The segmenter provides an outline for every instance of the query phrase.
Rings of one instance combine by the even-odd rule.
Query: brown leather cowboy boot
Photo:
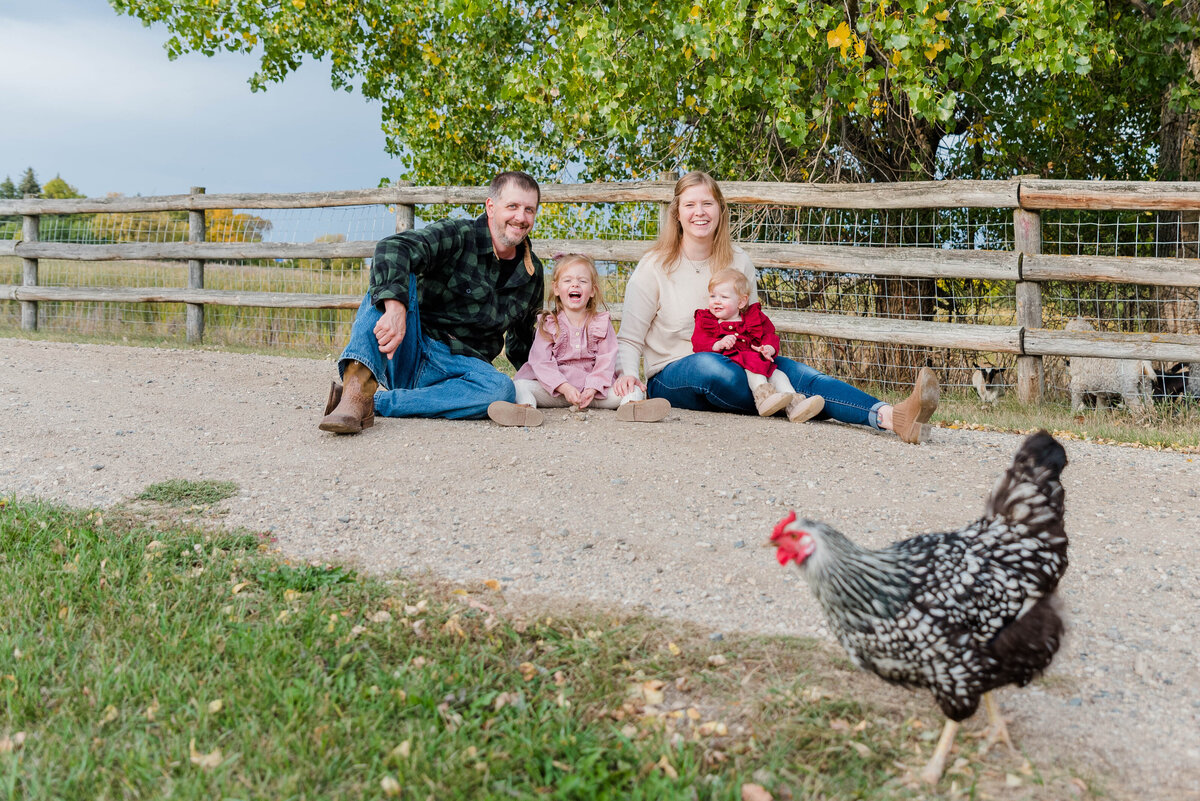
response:
[[[939,401],[940,393],[938,382],[934,373],[929,367],[922,367],[918,374],[917,380],[911,393],[905,400],[893,406],[892,415],[892,429],[904,441],[911,444],[919,444],[922,440],[927,423],[936,409]]]
[[[334,410],[328,411],[318,426],[321,430],[342,434],[356,434],[374,425],[373,397],[378,386],[378,382],[364,364],[351,360],[347,366],[344,375],[344,384]],[[331,390],[331,399],[337,395],[336,390]]]

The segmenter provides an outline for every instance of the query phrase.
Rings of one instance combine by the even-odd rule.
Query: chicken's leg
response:
[[[920,774],[920,778],[928,784],[935,785],[941,777],[944,771],[946,762],[960,724],[952,720],[947,720],[932,757]]]
[[[1011,752],[1015,750],[1007,730],[1006,722],[991,691],[983,694],[984,705],[989,720],[989,724],[985,731],[985,743],[981,753],[985,753],[993,745],[998,741],[1005,743]]]

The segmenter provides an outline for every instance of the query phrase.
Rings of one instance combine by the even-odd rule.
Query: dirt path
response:
[[[887,435],[830,423],[796,426],[780,421],[678,411],[661,424],[619,425],[612,413],[552,411],[541,430],[502,429],[486,422],[383,420],[359,438],[319,433],[315,426],[334,368],[331,362],[206,352],[141,349],[0,339],[0,494],[40,497],[77,505],[111,505],[137,494],[148,484],[172,478],[233,480],[242,491],[227,503],[229,523],[272,532],[285,551],[301,558],[346,560],[376,571],[428,572],[452,580],[497,579],[510,597],[533,595],[598,602],[701,623],[713,630],[811,635],[831,640],[809,591],[758,546],[789,507],[831,523],[871,547],[922,531],[955,528],[980,514],[986,493],[1019,444],[1015,435],[939,429],[932,444],[914,449]],[[1070,633],[1046,680],[1025,690],[1007,689],[998,695],[1018,744],[1040,765],[1075,766],[1101,777],[1114,797],[1200,798],[1200,572],[1196,558],[1200,526],[1200,457],[1067,441],[1067,520],[1072,564],[1061,587]]]

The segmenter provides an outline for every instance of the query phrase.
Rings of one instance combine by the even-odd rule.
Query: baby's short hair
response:
[[[724,269],[718,271],[712,275],[707,288],[710,292],[717,286],[723,284],[732,284],[739,296],[750,296],[748,277],[741,271],[734,269]]]

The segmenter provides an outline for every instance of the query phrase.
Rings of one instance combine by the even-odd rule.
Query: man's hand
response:
[[[617,378],[613,385],[613,390],[614,394],[620,397],[624,397],[635,389],[645,390],[645,385],[635,375],[624,375]]]
[[[712,350],[715,351],[720,351],[734,347],[737,341],[737,335],[732,333],[731,333],[716,341],[713,345]]]
[[[379,350],[391,360],[396,350],[402,342],[406,333],[406,318],[407,310],[404,304],[395,299],[386,299],[384,302],[385,310],[373,330],[379,346]]]
[[[768,360],[773,360],[773,358],[776,353],[774,347],[767,344],[759,346],[751,346],[752,349],[758,352]]]

